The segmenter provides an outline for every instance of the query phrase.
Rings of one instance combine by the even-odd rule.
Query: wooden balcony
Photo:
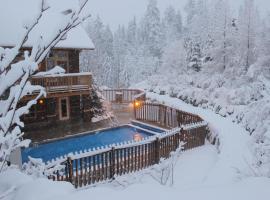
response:
[[[92,74],[90,73],[71,73],[69,74],[48,75],[42,76],[36,76],[32,77],[31,82],[32,85],[39,85],[45,88],[48,97],[68,96],[84,94],[88,94],[90,89],[92,88]]]

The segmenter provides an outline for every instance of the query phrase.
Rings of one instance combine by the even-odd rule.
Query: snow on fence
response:
[[[162,158],[169,158],[171,152],[177,151],[182,141],[183,143],[183,150],[192,149],[204,145],[207,132],[207,123],[202,120],[199,116],[177,110],[163,105],[144,103],[135,109],[136,119],[139,120],[151,121],[166,127],[170,127],[171,129],[164,133],[146,138],[141,141],[132,141],[113,145],[69,155],[50,163],[52,166],[60,162],[65,166],[64,170],[57,171],[55,176],[49,177],[54,180],[71,182],[76,188],[98,183],[104,181],[113,180],[114,177],[138,171],[159,163]],[[151,111],[156,112],[158,111],[159,115],[154,117],[151,113]]]

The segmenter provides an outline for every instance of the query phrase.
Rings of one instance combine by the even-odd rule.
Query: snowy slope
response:
[[[209,175],[216,166],[219,161],[219,157],[214,147],[210,145],[206,145],[197,149],[185,152],[180,158],[175,169],[174,185],[163,186],[148,175],[143,173],[139,173],[119,179],[117,183],[115,182],[105,185],[100,185],[95,187],[78,190],[73,189],[70,184],[53,182],[43,179],[38,179],[34,180],[24,175],[14,171],[10,171],[0,176],[0,194],[3,194],[3,190],[8,189],[6,180],[9,179],[9,186],[16,184],[16,189],[10,194],[4,197],[3,200],[57,200],[61,199],[72,200],[76,199],[81,200],[85,200],[90,198],[93,200],[127,200],[149,199],[162,200],[166,199],[175,200],[180,199],[199,200],[229,200],[254,200],[258,199],[265,200],[269,199],[270,191],[269,192],[270,183],[269,179],[261,178],[251,178],[214,185],[208,183]],[[218,176],[222,176],[222,171]]]

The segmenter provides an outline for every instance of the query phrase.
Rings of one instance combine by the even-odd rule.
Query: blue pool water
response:
[[[112,144],[121,143],[121,142],[133,140],[135,135],[139,134],[143,138],[154,135],[153,134],[131,126],[126,125],[126,126],[119,127],[111,129],[103,130],[102,131],[75,137],[65,139],[39,145],[38,147],[33,147],[27,148],[22,150],[22,159],[23,163],[28,161],[28,156],[35,158],[41,158],[45,162],[49,161],[55,158],[66,155],[73,152],[78,152],[82,150],[87,150],[91,148],[94,148]]]

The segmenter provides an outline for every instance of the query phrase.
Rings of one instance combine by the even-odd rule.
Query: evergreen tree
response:
[[[257,21],[259,17],[254,4],[254,0],[245,0],[244,3],[239,12],[239,44],[241,55],[242,60],[241,64],[246,67],[245,68],[246,73],[247,72],[251,64],[255,62],[257,56],[256,55],[255,49],[256,39],[256,26],[258,21]]]
[[[161,27],[160,12],[157,6],[157,1],[155,0],[149,0],[149,3],[147,7],[146,13],[143,19],[142,24],[143,41],[146,47],[147,53],[149,53],[149,55],[154,57],[161,58],[162,51],[161,40]]]
[[[137,31],[137,22],[135,17],[134,16],[133,20],[128,23],[127,34],[127,39],[128,47],[129,49],[133,49],[137,47],[138,43],[137,38],[138,29]]]
[[[105,108],[104,110],[103,104],[104,100],[100,92],[96,86],[94,85],[93,84],[93,88],[89,96],[89,99],[88,99],[90,102],[91,108],[91,112],[90,114],[92,118],[95,117],[102,116],[105,112]]]
[[[93,41],[95,45],[95,51],[83,51],[81,54],[81,60],[82,71],[88,71],[92,72],[96,80],[99,85],[110,85],[114,83],[113,77],[113,64],[114,60],[113,55],[114,57],[113,48],[113,35],[111,31],[109,26],[104,26],[99,16],[97,16],[96,19],[89,20],[86,29],[89,35]]]
[[[182,17],[180,11],[176,12],[174,8],[171,6],[170,6],[165,10],[164,15],[164,17],[162,21],[162,28],[164,33],[165,41],[167,44],[171,42],[175,42],[175,40],[179,40],[181,38],[182,32]]]
[[[186,3],[185,10],[187,15],[186,22],[188,26],[191,25],[192,21],[193,21],[195,16],[196,16],[197,11],[196,10],[196,0],[188,0],[187,5]]]

